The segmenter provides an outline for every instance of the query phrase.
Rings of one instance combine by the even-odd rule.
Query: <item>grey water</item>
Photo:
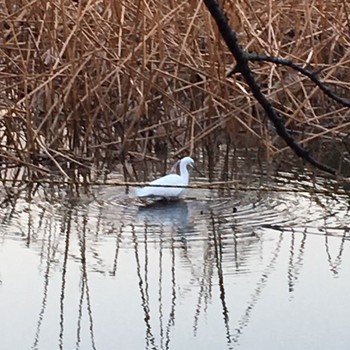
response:
[[[0,348],[8,350],[29,349],[51,350],[56,349],[250,349],[348,349],[350,342],[348,324],[350,317],[350,266],[349,195],[327,192],[328,182],[319,177],[316,182],[310,178],[280,173],[263,185],[254,183],[247,189],[189,189],[180,201],[140,204],[124,187],[96,186],[87,193],[75,197],[61,189],[39,190],[29,199],[25,191],[12,189],[11,195],[1,187],[0,228]]]

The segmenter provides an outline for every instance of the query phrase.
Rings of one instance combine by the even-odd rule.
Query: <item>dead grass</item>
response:
[[[223,144],[238,147],[265,146],[270,157],[287,150],[267,121],[264,114],[250,94],[239,75],[228,78],[226,73],[235,65],[202,1],[123,0],[119,1],[5,0],[0,4],[0,130],[1,154],[3,163],[13,162],[42,168],[44,172],[55,170],[68,177],[78,168],[94,165],[100,169],[106,162],[123,163],[125,159],[143,159],[168,155],[195,154],[204,149],[207,153],[215,153]],[[224,2],[226,12],[245,49],[259,53],[289,58],[302,65],[322,69],[319,77],[341,96],[350,96],[350,26],[349,22],[350,4],[346,1],[315,0],[311,1],[282,0],[258,1],[231,0]],[[349,111],[326,97],[306,78],[288,68],[259,63],[252,65],[256,78],[285,121],[286,126],[298,131],[296,137],[305,147],[324,137],[345,141],[349,132],[350,122]]]

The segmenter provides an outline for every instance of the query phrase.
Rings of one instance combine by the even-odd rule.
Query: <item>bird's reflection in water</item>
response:
[[[150,203],[144,206],[140,206],[138,210],[138,217],[142,222],[146,223],[152,223],[165,225],[169,224],[174,225],[174,224],[180,228],[185,229],[188,225],[188,207],[187,203],[183,200],[174,200],[170,201],[164,200],[159,200]]]

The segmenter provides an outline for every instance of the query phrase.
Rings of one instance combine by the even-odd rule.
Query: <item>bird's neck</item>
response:
[[[188,184],[189,180],[189,174],[187,169],[187,165],[182,163],[180,163],[180,175],[182,179],[184,182],[184,183]]]

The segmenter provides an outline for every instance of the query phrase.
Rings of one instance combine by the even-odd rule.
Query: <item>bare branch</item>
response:
[[[270,102],[262,92],[259,85],[258,85],[248,64],[250,57],[241,47],[238,41],[236,34],[230,26],[224,13],[215,0],[204,0],[204,2],[209,11],[216,22],[221,35],[232,54],[235,58],[237,63],[236,70],[240,72],[250,88],[253,95],[263,108],[267,115],[274,125],[277,133],[296,154],[304,160],[321,170],[329,173],[335,175],[336,173],[335,169],[319,162],[310,155],[308,151],[296,142],[289,132],[285,128],[282,120]]]
[[[264,55],[254,54],[248,53],[246,56],[248,61],[263,62],[270,62],[279,65],[287,66],[293,69],[306,76],[313,82],[330,98],[341,104],[345,107],[350,108],[350,99],[345,99],[337,95],[323,82],[316,75],[323,69],[314,70],[308,69],[310,68],[305,68],[299,65],[288,59],[283,59],[283,58]],[[235,68],[227,75],[231,75],[237,71]]]

